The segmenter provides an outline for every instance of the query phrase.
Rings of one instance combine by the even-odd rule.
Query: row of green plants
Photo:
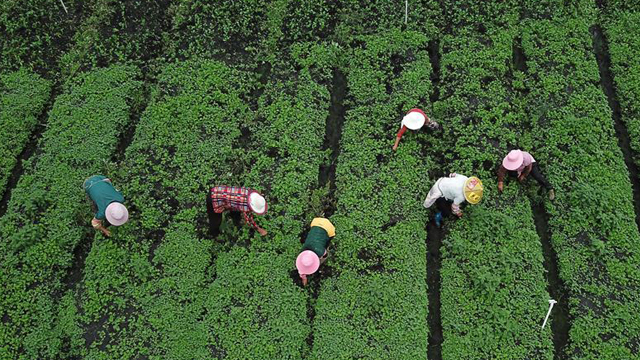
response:
[[[127,151],[126,169],[116,176],[140,217],[115,233],[113,240],[97,235],[87,260],[85,276],[76,296],[82,298],[80,323],[90,335],[89,356],[98,357],[107,353],[125,357],[150,355],[177,358],[224,356],[235,358],[299,358],[306,348],[305,341],[310,331],[307,318],[307,294],[289,277],[300,246],[299,236],[313,216],[306,201],[299,201],[317,187],[319,165],[326,160],[321,148],[329,94],[326,88],[314,82],[307,71],[301,72],[299,83],[278,81],[268,86],[254,113],[238,98],[253,77],[238,74],[215,62],[189,62],[185,65],[169,66],[160,77],[157,93],[136,128],[136,137]],[[205,188],[216,183],[245,184],[265,192],[270,208],[263,225],[271,233],[264,239],[245,227],[237,228],[227,216],[217,242],[208,235],[204,204]],[[229,96],[228,89],[236,89]]]
[[[608,43],[608,47],[611,63],[611,70],[613,74],[617,97],[621,107],[621,119],[626,127],[630,138],[630,145],[633,152],[633,159],[636,165],[640,167],[640,121],[637,120],[640,116],[640,60],[636,54],[640,48],[640,39],[637,35],[640,31],[640,8],[634,11],[621,11],[619,7],[607,3],[607,7],[600,18]]]
[[[611,110],[599,84],[600,78],[589,31],[596,18],[595,3],[581,2],[577,9],[580,16],[560,16],[550,19],[526,20],[522,25],[522,44],[527,60],[528,118],[538,149],[539,160],[547,165],[548,178],[559,189],[556,202],[546,204],[552,243],[558,256],[560,276],[568,289],[570,297],[569,307],[571,322],[568,345],[563,355],[578,359],[631,359],[640,356],[638,346],[640,323],[635,311],[640,303],[639,287],[640,271],[637,265],[640,257],[640,238],[634,218],[631,187],[622,154],[616,140]]]
[[[43,79],[39,76],[24,69],[12,73],[0,74],[0,119],[0,137],[3,141],[0,145],[0,194],[4,193],[12,171],[16,165],[20,154],[25,148],[32,132],[38,124],[39,116],[43,111],[50,97],[51,83]]]
[[[417,32],[400,30],[355,38],[362,44],[345,53],[344,70],[347,80],[346,110],[336,171],[336,213],[330,218],[336,227],[336,236],[329,247],[330,257],[324,266],[328,268],[321,280],[315,311],[311,359],[376,358],[425,358],[427,350],[427,313],[425,213],[420,200],[426,194],[427,170],[435,165],[434,158],[423,156],[421,142],[426,135],[412,132],[406,134],[397,152],[391,150],[403,113],[418,105],[429,112],[428,96],[433,91],[429,80],[432,71],[426,48],[429,38]]]
[[[242,183],[263,191],[270,207],[261,224],[269,233],[264,237],[245,229],[231,234],[223,239],[228,245],[216,254],[216,278],[209,289],[209,296],[206,304],[208,325],[216,336],[216,347],[230,358],[275,359],[298,359],[306,355],[309,349],[306,341],[311,331],[308,315],[310,288],[302,289],[295,269],[295,260],[301,249],[300,237],[307,229],[313,217],[321,215],[319,195],[313,195],[325,190],[318,189],[318,169],[327,160],[322,148],[329,105],[329,89],[313,80],[308,69],[304,67],[297,75],[297,79],[274,80],[267,83],[265,91],[258,100],[255,120],[245,123],[250,134],[247,144],[243,146],[246,152],[240,159],[244,162]],[[276,73],[275,78],[292,74]]]
[[[67,310],[73,307],[73,298],[62,295],[66,289],[75,248],[94,233],[89,224],[92,216],[89,203],[81,186],[84,179],[103,170],[105,163],[115,152],[120,137],[130,120],[130,112],[141,102],[142,84],[137,79],[140,74],[135,67],[114,66],[78,76],[66,86],[56,100],[50,113],[47,126],[38,145],[38,153],[24,164],[24,173],[13,190],[6,214],[0,220],[0,252],[2,256],[0,276],[4,288],[0,300],[3,316],[0,334],[0,358],[55,358],[79,335],[67,316]]]
[[[518,6],[516,2],[492,2],[465,9],[453,6],[447,8],[451,18],[456,19],[449,34],[440,39],[441,66],[440,101],[434,104],[434,110],[443,127],[442,140],[430,140],[429,153],[442,158],[440,171],[432,181],[451,172],[480,177],[484,185],[484,197],[479,205],[466,205],[462,218],[448,224],[442,248],[441,287],[441,315],[443,338],[442,359],[483,359],[488,358],[523,359],[527,358],[553,359],[551,320],[542,332],[540,326],[547,310],[549,297],[540,240],[534,225],[530,196],[532,190],[539,187],[531,177],[523,186],[515,180],[506,179],[503,194],[498,193],[496,173],[504,156],[513,148],[521,148],[535,155],[538,150],[532,143],[531,136],[522,124],[526,116],[520,90],[523,77],[517,70],[512,53],[517,34]]]
[[[77,350],[89,358],[113,357],[122,358],[154,357],[165,358],[210,358],[215,334],[207,330],[204,305],[210,296],[208,288],[215,277],[215,242],[207,233],[205,198],[206,190],[215,183],[236,183],[233,168],[239,154],[232,146],[241,135],[238,119],[252,118],[251,110],[239,99],[242,92],[240,74],[215,61],[189,61],[166,66],[158,77],[158,83],[152,88],[151,99],[136,126],[135,135],[123,160],[113,175],[126,197],[131,216],[129,223],[114,230],[112,239],[96,235],[86,261],[84,276],[74,296],[79,299],[79,315],[77,322],[83,329],[86,343]]]

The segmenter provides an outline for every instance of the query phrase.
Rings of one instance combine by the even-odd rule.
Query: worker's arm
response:
[[[301,273],[300,278],[301,276],[303,286],[306,286],[308,282],[308,280],[306,276],[307,275],[302,275]]]
[[[249,212],[243,212],[243,215],[245,220],[247,224],[258,231],[260,235],[264,236],[267,235],[267,231],[259,227],[255,221],[254,222],[253,214]]]
[[[524,181],[531,171],[532,169],[533,163],[525,167],[525,169],[524,169],[519,177],[519,181]]]
[[[402,126],[398,133],[397,134],[394,146],[393,147],[394,152],[397,148],[399,144],[401,138],[407,129],[408,128],[404,125],[402,125]]]
[[[436,122],[427,117],[427,127],[432,130],[436,130],[440,128],[440,125]]]
[[[503,191],[503,182],[507,172],[507,169],[502,165],[500,165],[500,169],[499,167],[497,174],[498,180],[498,189],[500,192]]]
[[[92,227],[98,231],[101,231],[105,236],[109,237],[111,234],[107,229],[103,227],[102,222],[101,220],[97,219],[94,217],[91,222]]]
[[[452,213],[459,217],[463,216],[462,215],[462,212],[460,206],[460,204],[456,204],[454,201],[451,206]]]

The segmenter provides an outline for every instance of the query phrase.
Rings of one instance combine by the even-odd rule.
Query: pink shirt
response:
[[[521,166],[517,169],[516,170],[518,173],[519,176],[523,170],[528,166],[535,162],[537,162],[536,161],[531,154],[525,151],[522,151],[523,157],[523,162]]]

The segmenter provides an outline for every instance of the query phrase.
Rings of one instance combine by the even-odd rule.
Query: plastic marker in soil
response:
[[[550,300],[549,301],[549,309],[543,323],[542,328],[543,330],[545,326],[549,316],[553,307],[557,302],[557,301],[552,299]]]

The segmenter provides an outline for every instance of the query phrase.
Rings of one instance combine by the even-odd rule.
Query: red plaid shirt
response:
[[[254,220],[252,211],[249,205],[249,195],[255,191],[249,188],[225,186],[217,186],[210,189],[212,205],[215,213],[221,213],[224,211],[238,211],[242,213],[246,223],[255,229],[259,228]]]

